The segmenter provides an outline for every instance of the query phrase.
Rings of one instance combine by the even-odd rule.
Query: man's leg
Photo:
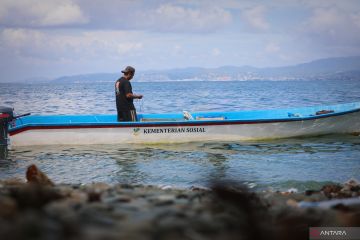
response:
[[[125,119],[124,112],[122,111],[118,111],[117,116],[117,120],[118,122],[125,121]]]
[[[118,122],[123,121],[124,121],[123,113],[120,108],[119,98],[117,97],[116,96],[116,100],[117,116],[117,120]]]
[[[137,115],[136,110],[130,110],[131,120],[130,121],[136,122],[137,120]]]
[[[136,110],[130,110],[128,111],[122,111],[118,112],[118,121],[123,121],[130,122],[128,121],[132,122],[130,121],[134,122],[137,121],[137,117]]]

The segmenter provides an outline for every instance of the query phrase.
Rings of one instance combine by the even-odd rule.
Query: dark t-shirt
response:
[[[115,85],[116,103],[118,111],[124,111],[135,110],[135,109],[132,98],[126,98],[126,96],[128,93],[132,93],[132,87],[130,81],[123,77],[122,77],[116,81]],[[119,82],[119,86],[117,90],[116,88],[116,83]]]

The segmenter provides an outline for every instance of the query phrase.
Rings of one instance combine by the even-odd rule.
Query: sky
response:
[[[360,0],[354,0],[213,0],[37,0],[0,0],[0,82],[28,81],[39,78],[56,78],[62,76],[93,73],[119,73],[126,65],[133,65],[138,71],[193,67],[203,67],[210,68],[228,65],[237,66],[271,67],[293,65],[323,58],[360,55]]]

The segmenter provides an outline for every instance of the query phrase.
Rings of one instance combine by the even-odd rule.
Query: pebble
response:
[[[22,181],[0,181],[0,233],[1,239],[77,239],[81,240],[114,239],[133,239],[137,240],[154,239],[173,239],[177,240],[200,239],[230,240],[235,239],[287,239],[281,236],[293,236],[292,240],[308,238],[308,226],[360,226],[360,183],[353,179],[341,185],[337,184],[325,185],[322,189],[309,191],[302,193],[294,191],[253,193],[246,188],[227,185],[220,185],[213,188],[206,188],[178,189],[163,187],[122,184],[112,185],[97,183],[85,185],[54,185],[28,184]],[[347,196],[356,196],[351,199]]]

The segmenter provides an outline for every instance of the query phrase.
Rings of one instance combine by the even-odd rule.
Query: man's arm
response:
[[[120,94],[120,87],[119,89],[120,85],[119,81],[117,81],[115,85],[115,91],[117,95]]]
[[[126,98],[133,99],[140,99],[144,96],[135,94],[132,93],[132,89],[130,84],[129,82],[125,82],[123,86],[126,94],[125,93]]]
[[[126,94],[126,98],[138,99],[142,99],[143,95],[139,95],[131,93],[127,93],[129,94]]]

